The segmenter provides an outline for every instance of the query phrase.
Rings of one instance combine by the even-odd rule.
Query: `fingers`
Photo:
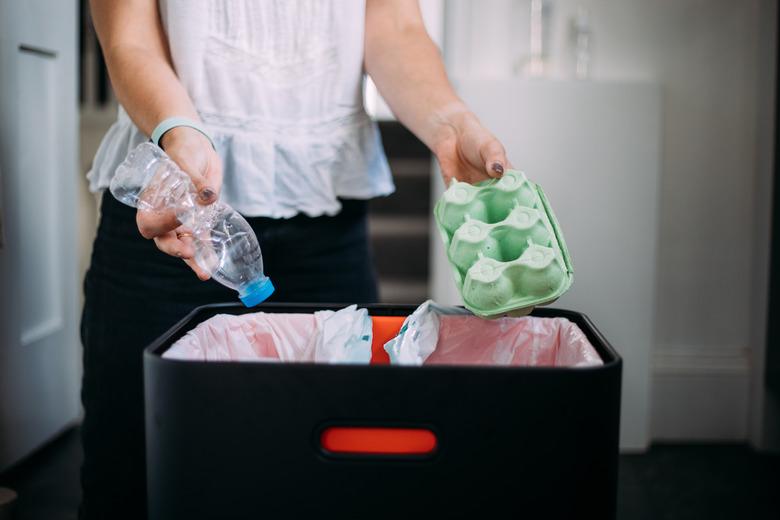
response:
[[[464,164],[444,159],[439,161],[440,168],[446,189],[449,186],[453,179],[471,184],[475,184],[479,182],[487,180],[491,178],[481,169],[476,169]]]
[[[210,279],[210,275],[206,272],[201,269],[197,264],[194,259],[184,259],[185,264],[189,266],[195,273],[198,278],[202,281],[206,281]]]
[[[189,176],[198,193],[198,202],[205,205],[213,203],[217,200],[222,180],[222,166],[216,153],[209,143],[209,148],[205,151],[201,148],[190,154],[185,153],[183,159],[176,157],[177,163]],[[136,218],[138,229],[145,238],[150,239],[176,229],[180,224],[173,211],[158,212],[148,211],[138,211]],[[172,154],[180,152],[181,148],[176,148]],[[198,158],[198,153],[206,155]]]
[[[190,237],[179,239],[175,231],[171,231],[154,237],[154,242],[158,249],[169,255],[184,259],[190,259],[194,257],[194,249]]]
[[[465,131],[455,133],[439,142],[433,150],[438,160],[446,186],[452,178],[472,184],[492,178],[500,178],[506,169],[510,167],[503,145],[489,132],[476,121],[472,121]]]
[[[184,247],[186,252],[192,251],[192,255],[183,255],[182,258],[186,265],[190,267],[201,281],[207,281],[210,277],[209,273],[203,270],[196,262],[194,258],[194,245],[192,236],[187,229],[182,226],[175,231],[176,238]]]
[[[137,226],[141,235],[147,239],[151,239],[169,232],[181,226],[173,211],[159,212],[138,210],[136,216]]]
[[[493,138],[480,146],[480,156],[483,162],[487,175],[494,178],[501,177],[508,166],[505,149],[497,139]]]
[[[191,235],[186,232],[177,233],[177,231],[170,231],[161,235],[154,237],[154,242],[158,249],[165,253],[182,259],[195,273],[199,279],[204,281],[209,279],[210,275],[198,266],[194,259],[194,248]],[[179,231],[184,230],[180,226]]]
[[[457,149],[457,142],[454,141],[446,146],[441,146],[437,151],[437,157],[446,189],[453,179],[463,182],[474,184],[491,178],[480,168],[473,167],[469,162],[462,160]]]
[[[453,180],[458,178],[458,169],[457,162],[454,157],[456,153],[454,141],[452,144],[446,143],[437,150],[437,158],[441,172],[444,183],[446,189]]]

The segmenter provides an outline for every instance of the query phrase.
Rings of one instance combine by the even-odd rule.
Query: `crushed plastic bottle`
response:
[[[127,205],[143,211],[159,212],[173,210],[181,224],[191,230],[197,265],[218,282],[237,291],[240,299],[249,308],[267,299],[275,291],[272,282],[263,272],[262,254],[256,235],[246,220],[230,206],[220,201],[207,205],[197,203],[197,193],[191,180],[163,150],[151,143],[142,143],[132,151],[118,168],[110,184],[110,191],[116,199]]]

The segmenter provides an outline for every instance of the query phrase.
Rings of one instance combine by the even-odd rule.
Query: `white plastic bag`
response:
[[[269,361],[368,364],[371,357],[372,323],[367,311],[352,305],[338,311],[318,311],[313,314],[257,313],[238,315],[219,314],[201,323],[176,342],[163,354],[163,358],[190,360],[213,361]]]
[[[407,365],[440,364],[517,366],[562,366],[575,367],[601,365],[602,361],[593,347],[577,325],[564,318],[545,318],[535,317],[482,319],[461,308],[441,306],[430,300],[424,303],[407,318],[397,336],[385,344],[385,349],[390,356],[391,364]]]

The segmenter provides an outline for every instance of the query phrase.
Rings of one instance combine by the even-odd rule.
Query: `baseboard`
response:
[[[748,434],[749,395],[750,389],[750,353],[748,348],[709,348],[676,347],[658,349],[654,355],[651,410],[651,438],[655,441],[691,441],[695,442],[746,441]]]

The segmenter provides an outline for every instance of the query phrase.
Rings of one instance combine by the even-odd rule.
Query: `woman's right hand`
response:
[[[217,200],[222,181],[222,168],[220,160],[209,140],[197,130],[187,127],[175,127],[164,134],[159,143],[167,154],[184,172],[188,174],[197,190],[199,203],[205,205],[213,203]],[[159,213],[138,210],[136,219],[138,228],[142,236],[148,239],[153,239],[158,249],[168,254],[182,259],[196,274],[202,280],[207,280],[210,276],[196,265],[194,258],[195,253],[191,237],[181,225],[173,211]]]

